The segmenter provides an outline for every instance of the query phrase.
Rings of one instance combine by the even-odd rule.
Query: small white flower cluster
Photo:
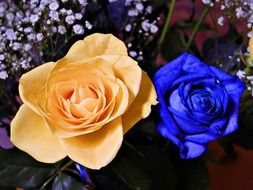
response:
[[[252,37],[253,17],[253,0],[202,0],[203,4],[211,6],[214,6],[215,1],[216,2],[223,14],[223,16],[220,16],[217,21],[218,25],[223,26],[225,21],[225,17],[232,20],[233,23],[233,21],[234,15],[235,17],[235,18],[241,21],[246,21],[248,29],[247,37],[249,38]]]
[[[133,17],[139,16],[139,15],[143,14],[144,10],[145,12],[145,8],[144,3],[148,0],[125,0],[125,5],[128,9],[128,16]]]
[[[251,0],[202,0],[202,3],[209,6],[213,7],[216,2],[219,7],[220,5],[220,9],[224,14],[224,15],[219,17],[217,23],[221,26],[225,25],[224,24],[224,16],[226,15],[229,19],[233,17],[232,16],[231,13],[235,13],[236,18],[246,20],[248,24],[248,28],[251,28],[253,23],[253,1]]]
[[[85,9],[87,4],[87,0],[75,0],[71,1],[67,0],[26,0],[18,1],[7,0],[3,1],[0,1],[0,79],[6,79],[10,75],[20,74],[23,70],[27,70],[39,64],[43,63],[43,50],[48,50],[48,47],[55,35],[64,35],[64,39],[68,39],[72,34],[80,35],[84,34],[85,29],[91,30],[92,26],[90,22],[83,19],[85,13]],[[52,55],[54,54],[53,49],[50,49]]]
[[[129,50],[129,55],[139,61],[143,61],[143,53],[142,48],[146,46],[147,43],[149,43],[157,33],[159,29],[158,26],[159,17],[151,21],[149,16],[153,13],[153,8],[149,3],[147,0],[125,0],[125,5],[127,8],[129,18],[134,17],[135,19],[126,24],[124,30],[130,35],[134,35],[138,32],[139,39],[142,39],[146,44],[142,44],[138,47],[133,47],[132,43],[130,41],[127,45]]]
[[[247,75],[245,71],[243,70],[238,70],[236,74],[246,85],[248,91],[250,92],[252,97],[253,97],[253,75]]]

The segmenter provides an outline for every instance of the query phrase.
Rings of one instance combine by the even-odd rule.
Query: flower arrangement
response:
[[[20,1],[2,0],[0,5],[0,188],[35,189],[79,189],[83,190],[100,189],[139,189],[143,190],[162,189],[207,189],[209,180],[205,163],[218,161],[208,147],[209,143],[215,141],[224,149],[228,160],[235,160],[237,156],[234,144],[252,150],[252,128],[250,124],[252,118],[253,86],[253,39],[252,35],[253,13],[253,2],[244,0],[201,0],[190,1],[160,0],[25,0]]]

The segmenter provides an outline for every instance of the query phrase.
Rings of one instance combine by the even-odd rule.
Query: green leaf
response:
[[[83,184],[74,178],[70,176],[63,173],[60,173],[55,179],[53,183],[52,188],[54,190],[87,190],[87,189],[84,184]]]
[[[44,164],[37,161],[25,153],[16,149],[13,149],[9,150],[0,150],[0,186],[7,187],[16,187],[29,188],[38,187],[56,171],[56,169],[53,164]]]
[[[134,149],[125,144],[118,155],[116,159],[108,166],[101,171],[97,172],[96,176],[97,178],[95,184],[98,189],[109,190],[117,188],[123,190],[152,190],[156,189],[163,190],[171,190],[176,189],[176,184],[177,180],[171,164],[169,155],[162,150],[159,146],[147,141],[143,139],[137,141],[139,142],[131,142],[131,146],[135,148]],[[100,175],[102,171],[105,175]],[[129,142],[126,144],[130,144]]]

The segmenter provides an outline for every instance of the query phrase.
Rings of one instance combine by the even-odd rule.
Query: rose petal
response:
[[[181,150],[180,157],[184,159],[190,159],[195,158],[199,156],[204,153],[205,149],[206,151],[206,146],[204,145],[202,145],[190,142],[185,142],[184,145],[185,145],[185,149],[183,150]]]
[[[129,92],[129,103],[131,104],[138,93],[140,88],[142,76],[142,71],[140,67],[138,65],[136,61],[135,61],[131,58],[127,56],[104,55],[102,55],[104,56],[100,56],[109,63],[110,63],[114,72],[116,77],[120,79],[127,87]]]
[[[155,105],[157,104],[156,97],[157,99],[156,92],[152,83],[148,76],[145,72],[142,72],[142,77],[140,89],[138,94],[136,98],[132,104],[130,106],[128,110],[122,117],[124,132],[125,133],[139,121],[140,119],[145,118],[150,114],[151,110],[151,105]]]
[[[157,124],[157,129],[161,135],[165,138],[169,139],[171,141],[179,147],[181,147],[182,150],[184,147],[183,143],[181,142],[179,138],[172,133],[169,127],[164,124],[165,123],[161,122]]]
[[[121,118],[119,117],[101,128],[101,129],[93,133],[83,135],[71,138],[65,138],[60,140],[61,144],[71,159],[89,168],[94,169],[99,169],[104,166],[111,162],[116,155],[122,143],[123,137],[123,132],[122,127]]]
[[[127,50],[125,45],[123,42],[112,35],[110,34],[106,34],[96,33],[84,38],[84,40],[80,40],[73,44],[66,56],[75,56],[76,54],[80,54],[87,58],[102,55],[127,55]]]
[[[52,70],[54,67],[56,63],[54,62],[49,62],[37,67],[26,73],[20,78],[19,91],[22,101],[37,113],[39,113],[38,103],[39,95],[43,89],[46,83],[49,74]]]
[[[20,108],[15,117],[11,123],[11,141],[20,149],[28,153],[32,156],[39,161],[49,163],[53,163],[62,159],[66,156],[66,154],[60,145],[59,141],[56,137],[52,135],[50,131],[46,126],[43,119],[27,106],[23,104]]]
[[[249,48],[251,60],[253,60],[253,37],[251,37],[249,41]]]
[[[185,140],[190,141],[194,143],[203,144],[205,144],[209,142],[218,138],[219,137],[213,134],[207,133],[206,134],[202,134],[188,135],[185,136]]]

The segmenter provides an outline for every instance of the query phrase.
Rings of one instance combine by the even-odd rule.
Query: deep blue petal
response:
[[[157,126],[157,129],[162,136],[168,139],[178,146],[179,147],[183,147],[183,143],[179,140],[179,138],[174,135],[171,131],[170,126],[165,125],[163,122],[159,122],[156,126]]]
[[[219,136],[212,134],[206,133],[202,133],[204,134],[187,135],[185,136],[185,140],[193,142],[193,143],[202,144],[204,145],[209,142],[217,139],[218,137],[219,139]]]
[[[206,146],[204,145],[197,144],[192,142],[186,141],[184,144],[185,147],[184,148],[180,153],[180,157],[184,159],[190,159],[195,158],[203,154],[206,149]]]
[[[224,118],[219,119],[215,121],[210,125],[208,129],[209,129],[209,132],[213,134],[218,136],[222,136],[224,129],[225,128],[227,127],[228,120],[225,116]]]

